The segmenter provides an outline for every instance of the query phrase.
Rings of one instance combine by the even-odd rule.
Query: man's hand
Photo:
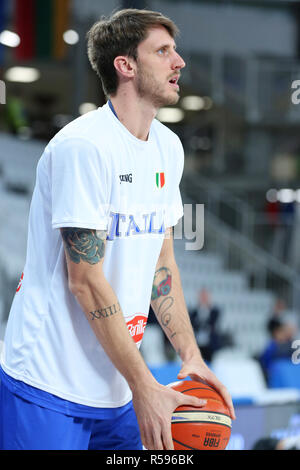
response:
[[[193,380],[197,381],[201,380],[206,382],[209,386],[210,385],[218,391],[223,398],[229,410],[231,419],[236,419],[236,418],[232,401],[230,394],[225,386],[220,382],[212,371],[208,367],[203,360],[199,354],[197,356],[189,360],[184,361],[181,369],[178,375],[178,379],[182,380],[189,376]]]
[[[173,412],[178,406],[185,405],[190,405],[196,407],[205,406],[206,401],[192,396],[184,394],[155,382],[153,386],[145,386],[142,384],[137,388],[133,390],[133,402],[140,430],[142,442],[144,446],[147,450],[174,450],[171,431],[171,420]]]

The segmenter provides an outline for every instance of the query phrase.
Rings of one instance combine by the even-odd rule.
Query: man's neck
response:
[[[119,92],[116,96],[109,98],[112,104],[116,114],[121,123],[127,128],[127,130],[137,138],[144,141],[148,140],[149,133],[152,122],[157,113],[157,110],[147,102],[141,98],[131,97],[126,93]]]

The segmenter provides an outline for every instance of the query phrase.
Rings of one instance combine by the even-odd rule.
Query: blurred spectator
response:
[[[17,89],[12,94],[7,96],[7,100],[5,110],[6,108],[6,122],[9,132],[15,135],[22,136],[25,130],[29,130],[29,125],[26,111],[24,102],[20,93]]]
[[[268,197],[264,208],[267,222],[270,230],[266,234],[266,242],[269,249],[274,256],[278,256],[278,252],[279,250],[278,246],[280,243],[281,234],[280,213],[280,203],[277,199],[277,192],[278,191],[274,190],[274,194]]]
[[[281,152],[274,155],[274,156],[271,162],[271,176],[274,182],[275,182],[281,186],[289,185],[293,181],[297,178],[297,157],[293,153],[287,152]]]
[[[298,241],[300,230],[300,204],[298,201],[295,205],[294,217],[292,229],[290,249],[289,252],[289,263],[292,268],[298,271],[300,271],[300,251],[298,245]]]
[[[291,347],[292,342],[295,337],[296,331],[295,325],[277,318],[270,318],[268,325],[268,330],[270,334],[271,338],[260,357],[260,362],[265,374],[268,380],[268,371],[274,360],[286,358],[291,358],[293,351]]]
[[[286,302],[281,298],[277,298],[274,303],[274,306],[270,316],[270,320],[273,319],[282,319],[285,314],[287,310]]]
[[[278,201],[268,201],[265,208],[268,223],[269,223],[272,231],[270,244],[270,248],[274,256],[284,262],[290,262],[292,257],[291,248],[292,237],[294,228],[296,209],[296,205],[294,201],[282,203]]]
[[[210,362],[215,352],[220,349],[226,346],[232,345],[232,339],[227,335],[221,333],[219,326],[219,321],[221,313],[219,308],[212,304],[209,292],[205,289],[200,289],[197,308],[189,312],[192,325],[194,330],[198,345],[201,350],[202,355],[205,361]]]
[[[276,438],[266,437],[265,437],[257,440],[254,444],[252,448],[252,450],[277,450],[277,445],[279,444],[280,440]]]
[[[176,353],[165,333],[163,331],[163,342],[164,352],[166,360],[171,361],[175,360],[176,358]],[[155,314],[151,306],[152,305],[150,305],[147,323],[147,325],[157,325],[161,332],[161,326],[160,328],[159,323]]]
[[[280,321],[284,323],[289,323],[292,327],[292,324],[294,324],[295,332],[298,327],[298,319],[296,314],[288,310],[285,300],[279,297],[275,300],[274,305],[269,317],[266,327],[269,332],[269,325],[270,321],[274,319]]]
[[[256,441],[251,450],[300,450],[300,436],[292,436],[285,438],[281,439],[270,437],[265,437],[260,439]]]
[[[35,111],[33,112],[32,119],[32,124],[34,136],[39,139],[44,140],[48,140],[52,138],[57,130],[54,126],[53,118],[56,114],[55,109],[59,102],[59,98],[56,93],[42,92],[38,92],[32,96],[32,99],[34,106]]]
[[[291,244],[292,240],[293,228],[295,220],[295,210],[296,204],[294,201],[287,203],[281,203],[281,216],[283,231],[283,241],[282,252],[280,252],[281,258],[284,262],[289,263],[291,258]]]
[[[280,204],[279,202],[276,198],[275,200],[267,200],[265,208],[268,223],[270,224],[273,229],[275,229],[279,226],[280,220]]]

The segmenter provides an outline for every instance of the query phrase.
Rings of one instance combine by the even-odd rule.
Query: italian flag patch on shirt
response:
[[[160,189],[164,187],[165,183],[165,173],[163,172],[157,172],[156,175],[156,186]]]

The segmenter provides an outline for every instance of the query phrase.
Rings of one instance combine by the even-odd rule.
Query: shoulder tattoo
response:
[[[74,263],[79,264],[81,260],[93,265],[99,263],[104,257],[105,247],[105,243],[107,235],[106,231],[101,231],[89,229],[74,228],[68,227],[70,228],[62,228],[61,232],[65,248],[70,258]]]

